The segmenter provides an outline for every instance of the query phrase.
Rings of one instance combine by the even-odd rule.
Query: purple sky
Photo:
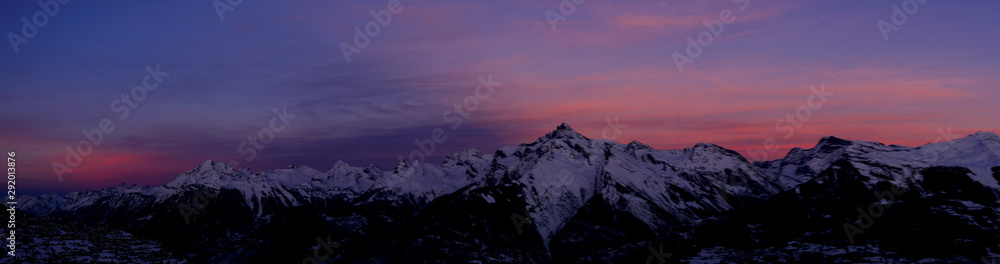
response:
[[[414,141],[425,141],[440,127],[447,139],[437,144],[426,160],[437,164],[446,155],[468,147],[490,152],[501,146],[530,142],[564,122],[587,136],[625,142],[637,140],[661,149],[690,147],[698,142],[712,142],[755,159],[778,159],[792,147],[810,147],[824,135],[913,146],[934,142],[945,129],[962,136],[979,130],[1000,132],[1000,79],[999,1],[926,1],[899,23],[893,21],[894,4],[902,9],[907,1],[751,1],[748,6],[730,1],[584,1],[552,27],[545,13],[561,14],[559,1],[505,1],[501,4],[465,1],[403,1],[399,9],[360,52],[345,60],[340,43],[354,44],[355,27],[362,28],[392,1],[244,1],[220,18],[211,1],[141,3],[120,1],[68,2],[50,16],[34,1],[0,2],[0,23],[7,39],[0,51],[0,146],[17,152],[19,189],[26,193],[66,192],[126,183],[158,186],[206,160],[231,161],[255,170],[281,168],[294,163],[326,171],[339,159],[361,167],[372,163],[390,170],[400,157],[420,150]],[[59,181],[52,162],[68,164],[66,146],[75,147],[106,118],[116,127]],[[273,108],[296,117],[274,125],[281,130],[253,156],[239,150],[242,141],[272,127]],[[132,92],[157,64],[166,76],[151,90],[122,118],[127,104],[119,97]],[[30,20],[37,14],[48,19],[31,38],[24,37],[22,16]],[[471,99],[477,103],[455,130],[456,105]],[[703,25],[720,19],[722,11],[733,15],[716,37]],[[700,34],[712,37],[696,56],[687,53],[689,37],[696,41]],[[501,84],[476,99],[480,76]],[[813,95],[812,86],[833,94],[821,101]],[[679,72],[674,53],[691,58]],[[879,30],[879,20],[897,29],[885,35]],[[606,120],[618,119],[618,129],[609,129]]]

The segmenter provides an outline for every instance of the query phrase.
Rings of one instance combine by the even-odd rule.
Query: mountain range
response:
[[[302,166],[260,172],[233,169],[224,163],[208,161],[161,186],[120,185],[98,190],[20,197],[18,211],[30,214],[34,222],[45,222],[48,231],[26,226],[25,259],[50,262],[71,252],[51,249],[61,234],[100,229],[123,233],[147,246],[100,251],[110,255],[149,255],[137,262],[234,263],[806,263],[861,262],[988,263],[1000,257],[1000,136],[982,131],[954,140],[912,147],[826,137],[809,149],[794,148],[779,160],[750,162],[737,152],[704,142],[686,149],[658,150],[637,141],[624,144],[608,140],[589,139],[564,124],[533,142],[501,148],[490,154],[471,149],[448,155],[441,165],[401,162],[390,171],[375,166],[355,167],[341,161],[325,172]],[[71,253],[87,259],[102,248]],[[100,239],[94,236],[72,240]]]

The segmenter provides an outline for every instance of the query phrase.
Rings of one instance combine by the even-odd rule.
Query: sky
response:
[[[794,147],[811,148],[823,136],[914,146],[940,141],[943,134],[964,136],[979,131],[1000,132],[1000,58],[998,1],[605,1],[263,1],[41,1],[0,2],[0,92],[0,147],[15,154],[19,194],[61,193],[126,184],[158,186],[210,159],[260,171],[302,164],[325,172],[341,159],[355,166],[375,165],[390,170],[403,158],[439,164],[446,155],[471,147],[489,153],[502,146],[532,142],[565,122],[587,137],[627,143],[635,140],[660,149],[677,149],[708,141],[739,152],[751,160],[775,160]]]

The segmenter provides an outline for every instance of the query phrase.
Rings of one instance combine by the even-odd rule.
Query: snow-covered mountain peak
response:
[[[882,143],[870,141],[852,141],[831,137],[825,137],[812,149],[792,149],[785,158],[769,162],[759,162],[755,164],[785,178],[793,179],[792,183],[800,183],[810,179],[839,161],[848,162],[862,174],[872,179],[867,184],[874,184],[880,181],[890,181],[897,185],[906,186],[920,178],[912,178],[920,169],[938,166],[958,166],[968,168],[975,174],[972,178],[985,186],[1000,187],[992,176],[991,168],[1000,164],[1000,141],[995,133],[979,132],[959,139],[957,135],[951,135],[954,140],[937,142],[914,148],[896,145],[886,145]]]
[[[828,136],[820,139],[814,147],[806,149],[798,148],[798,147],[791,149],[784,159],[784,160],[800,158],[804,156],[823,157],[825,158],[820,158],[828,161],[823,163],[833,162],[825,157],[840,157],[845,154],[850,155],[850,152],[864,152],[874,147],[885,146],[878,142],[856,141],[848,140],[832,136]]]
[[[331,169],[347,168],[351,167],[350,164],[343,160],[338,160],[333,166]]]
[[[962,149],[981,152],[993,152],[1000,155],[1000,136],[992,132],[986,132],[980,131],[964,137],[954,139],[949,141],[937,142],[918,147],[918,149],[926,149],[931,148],[939,150],[956,149]]]
[[[791,155],[800,153],[805,149],[803,149],[800,147],[793,147],[793,148],[789,150],[788,154],[785,156],[791,156]]]
[[[991,139],[996,140],[1000,139],[999,135],[993,132],[977,131],[977,132],[971,135],[971,136],[982,139]]]
[[[194,170],[206,172],[211,171],[229,172],[236,171],[225,163],[220,162],[216,162],[212,160],[207,160]]]
[[[992,174],[987,168],[1000,165],[1000,138],[994,133],[981,131],[971,135],[949,141],[932,143],[914,149],[920,156],[921,160],[929,164],[939,165],[960,166],[970,167],[976,174],[981,175],[987,178],[991,178]]]
[[[988,148],[995,150],[1000,150],[1000,137],[996,133],[990,132],[979,131],[966,137],[961,139],[956,139],[956,141],[963,140],[972,140],[977,141]]]
[[[143,185],[139,185],[135,184],[129,185],[123,182],[118,185],[110,187],[105,189],[95,190],[99,192],[118,193],[132,193],[130,192],[146,193],[154,188]]]
[[[253,173],[247,169],[239,172],[226,164],[227,163],[216,162],[212,160],[207,160],[196,168],[185,172],[169,182],[164,186],[175,188],[196,184],[218,185],[232,181],[236,178],[244,178]]]
[[[847,140],[833,136],[822,137],[815,147],[819,147],[836,148],[843,147],[851,145],[854,141]]]
[[[483,159],[484,153],[479,151],[475,149],[466,149],[447,155],[444,159],[444,164],[452,164],[458,162],[471,160],[476,159]]]
[[[650,150],[654,149],[650,146],[635,140],[626,145],[626,151],[643,150]]]
[[[420,163],[419,161],[413,161],[412,164],[404,159],[399,161],[394,168],[394,173],[399,173],[410,170],[414,167],[418,167]]]
[[[709,143],[705,143],[701,142],[703,143],[696,143],[694,146],[695,149],[702,148],[708,148],[717,147],[716,145]]]
[[[698,143],[691,147],[692,151],[707,152],[717,153],[730,155],[736,153],[727,149],[712,143]]]
[[[562,123],[562,124],[558,126],[555,130],[549,133],[544,137],[539,139],[539,141],[543,141],[545,139],[589,139],[577,132],[566,123]]]
[[[689,151],[691,153],[687,160],[695,162],[704,163],[713,160],[717,161],[724,160],[729,160],[743,162],[749,162],[737,152],[711,143],[698,143],[691,148],[685,149],[685,151]]]
[[[322,172],[307,166],[301,165],[291,165],[284,169],[278,170],[275,171],[285,171],[300,174],[306,175],[310,175],[321,174]]]

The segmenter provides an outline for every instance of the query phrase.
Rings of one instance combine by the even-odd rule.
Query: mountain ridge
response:
[[[980,132],[955,140],[911,147],[825,137],[810,149],[793,148],[785,157],[771,161],[750,162],[739,153],[711,143],[699,143],[689,148],[658,150],[635,140],[627,144],[582,136],[565,123],[531,143],[502,147],[490,155],[471,148],[449,154],[440,165],[400,161],[391,171],[374,166],[355,167],[341,160],[325,172],[302,166],[255,172],[248,169],[236,170],[223,163],[208,160],[161,186],[122,185],[61,195],[26,196],[19,209],[33,214],[61,217],[90,224],[111,225],[164,241],[181,252],[194,252],[205,261],[239,258],[270,252],[268,248],[237,253],[207,251],[177,242],[187,235],[206,240],[210,249],[233,243],[258,243],[252,234],[290,228],[285,226],[297,209],[308,211],[311,227],[343,235],[346,243],[375,247],[338,255],[340,259],[360,261],[364,256],[385,254],[384,246],[409,242],[413,248],[408,254],[443,251],[466,252],[451,259],[476,260],[475,248],[505,245],[483,254],[516,262],[545,262],[554,255],[583,257],[563,251],[567,246],[595,236],[608,236],[608,242],[622,248],[643,248],[646,242],[632,241],[638,237],[687,239],[694,225],[753,208],[768,208],[774,204],[798,204],[795,197],[818,191],[813,185],[836,183],[835,193],[816,193],[819,198],[880,189],[889,184],[938,196],[949,196],[953,190],[927,186],[926,180],[976,189],[974,204],[991,204],[1000,194],[1000,141],[994,132]],[[632,254],[625,251],[594,248],[611,255],[589,256],[614,260]],[[968,180],[943,178],[938,174],[960,175],[968,170]],[[163,233],[162,229],[178,229],[177,234]],[[238,236],[213,236],[220,231]],[[470,239],[485,232],[493,235]],[[525,221],[505,222],[517,217]],[[442,236],[442,232],[462,234]]]
[[[541,137],[532,144],[545,139],[580,139],[595,140],[586,137],[578,132],[566,123],[562,123],[554,130]],[[706,148],[711,147],[719,148],[727,152],[736,154],[745,159],[742,155],[737,152],[713,143],[703,142],[699,142],[688,148],[676,149],[656,149],[637,140],[634,140],[623,145],[663,151]],[[834,136],[824,136],[811,149],[818,147],[829,146],[846,146],[855,143],[873,143],[885,146],[882,142],[849,140]],[[913,148],[918,148],[930,145],[947,143],[956,140],[971,138],[983,140],[991,140],[1000,142],[1000,136],[994,132],[980,131],[950,141],[924,144]],[[208,164],[215,164],[212,166],[221,166],[236,171],[250,170],[247,167],[242,170],[237,170],[228,166],[224,163],[209,159],[191,170],[196,170],[204,167]],[[442,163],[442,165],[447,163],[447,158],[469,152],[476,153],[482,155],[486,154],[473,148],[469,148],[447,155]],[[342,160],[338,160],[330,170],[334,170],[340,166],[345,166],[354,168],[358,168]],[[401,160],[394,169],[405,169],[411,164]],[[370,164],[365,167],[359,168],[378,168],[375,164]],[[789,151],[806,150],[799,147],[794,147]],[[754,161],[754,163],[761,162],[773,162],[783,158],[767,161]],[[617,142],[606,140],[607,141],[622,144]],[[298,167],[310,167],[302,165]],[[269,171],[263,170],[259,172]]]

